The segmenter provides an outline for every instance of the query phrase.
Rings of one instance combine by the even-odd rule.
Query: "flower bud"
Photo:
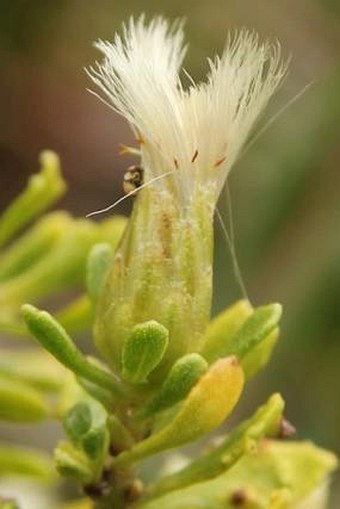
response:
[[[210,315],[212,283],[212,225],[213,207],[207,190],[194,200],[192,199],[184,209],[175,202],[170,194],[163,190],[159,192],[154,186],[139,192],[131,219],[122,242],[115,256],[98,303],[95,333],[97,347],[116,371],[122,372],[121,360],[123,347],[135,326],[153,319],[169,330],[169,344],[163,360],[157,371],[162,375],[173,363],[177,358],[198,348]]]

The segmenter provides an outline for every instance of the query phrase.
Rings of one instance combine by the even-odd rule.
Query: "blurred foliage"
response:
[[[39,0],[2,0],[1,5],[0,28],[0,56],[2,60],[0,139],[1,200],[6,204],[15,195],[34,167],[37,153],[46,145],[60,152],[66,164],[66,177],[72,187],[64,205],[82,215],[113,201],[120,195],[122,170],[130,163],[117,157],[119,143],[131,140],[127,128],[117,117],[94,100],[84,89],[90,85],[81,69],[97,56],[91,46],[93,39],[111,37],[115,30],[130,14],[161,12],[171,17],[186,16],[191,57],[185,64],[194,77],[201,77],[206,68],[202,63],[203,59],[221,48],[228,28],[245,25],[255,28],[262,36],[279,37],[286,54],[292,54],[291,70],[278,98],[271,106],[262,125],[311,81],[311,87],[277,119],[245,154],[233,171],[230,181],[238,258],[251,300],[258,303],[278,300],[284,304],[283,333],[271,365],[260,377],[244,402],[265,399],[269,378],[271,386],[283,393],[288,403],[288,415],[301,433],[332,449],[340,450],[340,410],[335,403],[340,382],[340,241],[338,233],[340,214],[339,190],[340,182],[339,164],[340,82],[340,13],[338,0],[282,0],[272,1],[200,0],[174,1],[104,0],[96,4],[88,0],[61,0],[57,3]],[[215,305],[216,312],[240,295],[224,235],[219,233],[216,243],[216,260],[219,266],[216,279],[218,294]],[[227,218],[228,213],[223,196],[220,205],[222,214]]]
[[[31,47],[35,47],[41,49],[40,43],[42,35],[49,27],[49,23],[53,22],[53,19],[60,9],[67,6],[67,1],[61,0],[58,2],[46,2],[43,0],[35,0],[33,3],[26,0],[18,0],[14,2],[7,0],[3,0],[2,5],[2,15],[0,18],[0,35],[2,44],[12,51],[24,52]]]

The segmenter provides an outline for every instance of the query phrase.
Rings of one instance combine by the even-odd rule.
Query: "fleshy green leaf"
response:
[[[54,212],[45,216],[26,233],[12,244],[1,255],[0,262],[0,280],[3,281],[21,274],[31,267],[49,252],[63,236],[66,228],[71,224],[72,220],[70,216],[64,212]]]
[[[26,224],[54,203],[65,192],[65,184],[60,173],[60,165],[58,156],[53,151],[43,151],[40,157],[42,168],[39,174],[32,175],[29,180],[26,188],[19,196],[5,211],[0,218],[0,247],[5,243]]]
[[[49,313],[39,310],[33,306],[27,304],[22,307],[22,313],[27,326],[32,334],[45,349],[47,350],[66,367],[79,376],[87,379],[110,391],[116,395],[121,394],[120,388],[114,378],[105,370],[89,361],[76,346],[70,337],[63,328]]]
[[[208,369],[208,363],[202,356],[196,353],[192,353],[184,356],[176,361],[170,370],[164,382],[159,391],[150,402],[145,405],[136,415],[137,418],[143,418],[172,406],[184,398],[197,381]]]
[[[164,326],[153,320],[135,326],[130,335],[124,343],[122,353],[122,373],[124,378],[133,383],[141,383],[146,382],[148,376],[159,364],[163,358],[169,342],[169,335],[168,331]]]
[[[65,370],[49,353],[37,348],[26,348],[22,349],[0,349],[0,374],[8,375],[28,384],[42,391],[49,392],[54,392],[60,390],[63,382],[63,378]]]
[[[85,454],[87,463],[91,471],[92,478],[97,479],[101,472],[108,452],[109,442],[108,414],[104,407],[85,392],[78,384],[73,375],[70,374],[69,379],[65,385],[64,391],[60,400],[60,406],[59,411],[63,418],[63,425],[72,443],[73,448],[69,445],[67,449],[81,455]]]
[[[17,337],[27,337],[27,329],[18,318],[11,310],[7,309],[0,309],[0,331],[5,333],[7,335],[13,335]],[[1,308],[1,303],[0,306]]]
[[[29,385],[9,375],[2,374],[0,377],[0,419],[16,422],[27,423],[40,421],[44,419],[48,416],[49,412],[48,404],[41,393]]]
[[[248,300],[241,300],[229,307],[210,322],[205,333],[203,346],[200,353],[210,362],[212,362],[223,356],[223,353],[227,344],[235,334],[243,325],[249,316],[253,314],[253,309]]]
[[[93,303],[97,302],[105,277],[112,261],[113,250],[110,244],[106,243],[102,243],[94,245],[89,254],[87,262],[87,288],[90,299]]]
[[[246,301],[242,301],[228,310],[217,320],[214,327],[208,337],[209,341],[204,344],[206,345],[202,350],[202,354],[209,360],[214,359],[216,355],[222,356],[235,355],[240,360],[246,376],[248,378],[253,375],[267,362],[278,336],[278,332],[277,325],[280,319],[282,309],[280,304],[272,304],[257,308],[253,313],[249,314]],[[239,323],[233,335],[226,334],[224,343],[223,340],[223,323],[228,324],[230,318],[232,324]],[[234,322],[232,318],[235,313],[237,318],[242,317],[241,319]]]
[[[240,359],[247,379],[252,376],[267,363],[278,337],[278,330],[277,325],[281,316],[281,306],[278,304],[272,304],[252,310],[248,301],[243,300],[238,302],[214,319],[207,329],[203,346],[201,350],[202,354],[210,363],[220,357],[234,354]]]
[[[244,422],[227,436],[220,445],[205,454],[202,455],[183,469],[162,479],[153,486],[152,491],[153,494],[159,494],[181,488],[194,483],[213,478],[222,473],[230,468],[245,454],[256,449],[256,445],[264,436],[274,436],[278,434],[282,417],[284,402],[279,394],[273,394],[266,404],[259,408],[251,418]]]
[[[272,331],[264,337],[264,339],[260,340],[259,344],[247,353],[242,360],[242,366],[244,370],[247,380],[253,376],[261,369],[266,365],[270,357],[274,347],[278,339],[279,335],[279,328],[275,327]]]
[[[11,476],[22,476],[36,478],[42,481],[49,481],[53,479],[52,460],[49,456],[41,451],[34,449],[6,444],[0,443],[0,475],[3,476],[7,475]]]
[[[86,257],[89,249],[97,239],[98,235],[98,231],[95,224],[90,221],[81,219],[82,220],[72,220],[64,231],[62,236],[53,248],[50,250],[27,271],[5,282],[0,289],[0,302],[4,302],[4,304],[14,306],[26,300],[35,301],[45,295],[49,295],[55,291],[73,286],[83,280],[85,273]]]
[[[179,446],[196,439],[218,427],[232,410],[236,404],[243,389],[244,377],[243,371],[235,357],[231,356],[215,362],[191,390],[178,412],[170,423],[149,438],[135,445],[130,451],[124,452],[118,456],[116,462],[117,467],[124,466],[164,450]]]
[[[107,451],[109,443],[109,437],[107,428],[104,426],[100,426],[98,427],[94,427],[86,433],[82,440],[82,445],[83,449],[89,457],[93,460],[103,459],[105,454]]]
[[[252,509],[286,509],[295,507],[317,488],[324,485],[330,472],[336,468],[337,462],[334,455],[309,443],[287,442],[279,442],[267,439],[259,443],[256,454],[250,452],[242,457],[231,469],[209,481],[198,482],[192,485],[142,503],[136,506],[141,509],[205,509],[234,509],[242,503]]]
[[[92,477],[92,470],[89,462],[86,456],[81,451],[76,449],[70,444],[62,441],[55,450],[54,453],[55,466],[57,470],[61,475],[83,483],[87,483],[91,481]]]
[[[225,346],[224,353],[227,354],[233,354],[242,360],[274,330],[278,323],[282,312],[281,304],[270,304],[270,305],[259,307],[254,312],[245,322],[239,331],[237,331],[231,339]]]
[[[82,436],[86,434],[89,430],[91,426],[92,420],[91,411],[88,404],[84,402],[79,402],[68,410],[66,414],[63,419],[63,425],[65,430],[72,441],[76,443],[80,440]]]
[[[229,355],[234,354],[240,359],[242,366],[245,362],[245,365],[249,370],[249,374],[254,374],[263,364],[264,360],[266,361],[271,352],[273,344],[277,336],[275,333],[270,336],[276,328],[281,317],[282,309],[281,304],[270,304],[270,305],[259,307],[254,312],[245,322],[239,331],[237,331],[225,347],[224,352]]]
[[[111,220],[109,224],[105,226],[86,219],[72,220],[55,246],[51,249],[27,271],[5,282],[0,289],[0,302],[7,306],[16,306],[26,300],[31,302],[59,290],[71,287],[83,281],[86,273],[86,261],[89,250],[96,242],[109,241],[114,246],[118,241],[123,225],[122,221],[119,217],[117,221]],[[105,237],[112,231],[114,235],[112,239]]]

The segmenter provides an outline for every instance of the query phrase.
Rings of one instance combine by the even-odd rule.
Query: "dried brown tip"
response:
[[[296,428],[284,417],[282,417],[279,426],[278,438],[281,439],[288,439],[292,437],[296,432]]]
[[[121,144],[120,145],[119,149],[118,154],[121,155],[129,154],[130,152],[130,147],[126,146],[128,145]]]

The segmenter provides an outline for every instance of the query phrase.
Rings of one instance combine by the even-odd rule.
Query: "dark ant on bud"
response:
[[[144,176],[144,169],[140,166],[135,165],[128,167],[124,175],[123,184],[123,188],[125,195],[135,191],[143,184]]]

